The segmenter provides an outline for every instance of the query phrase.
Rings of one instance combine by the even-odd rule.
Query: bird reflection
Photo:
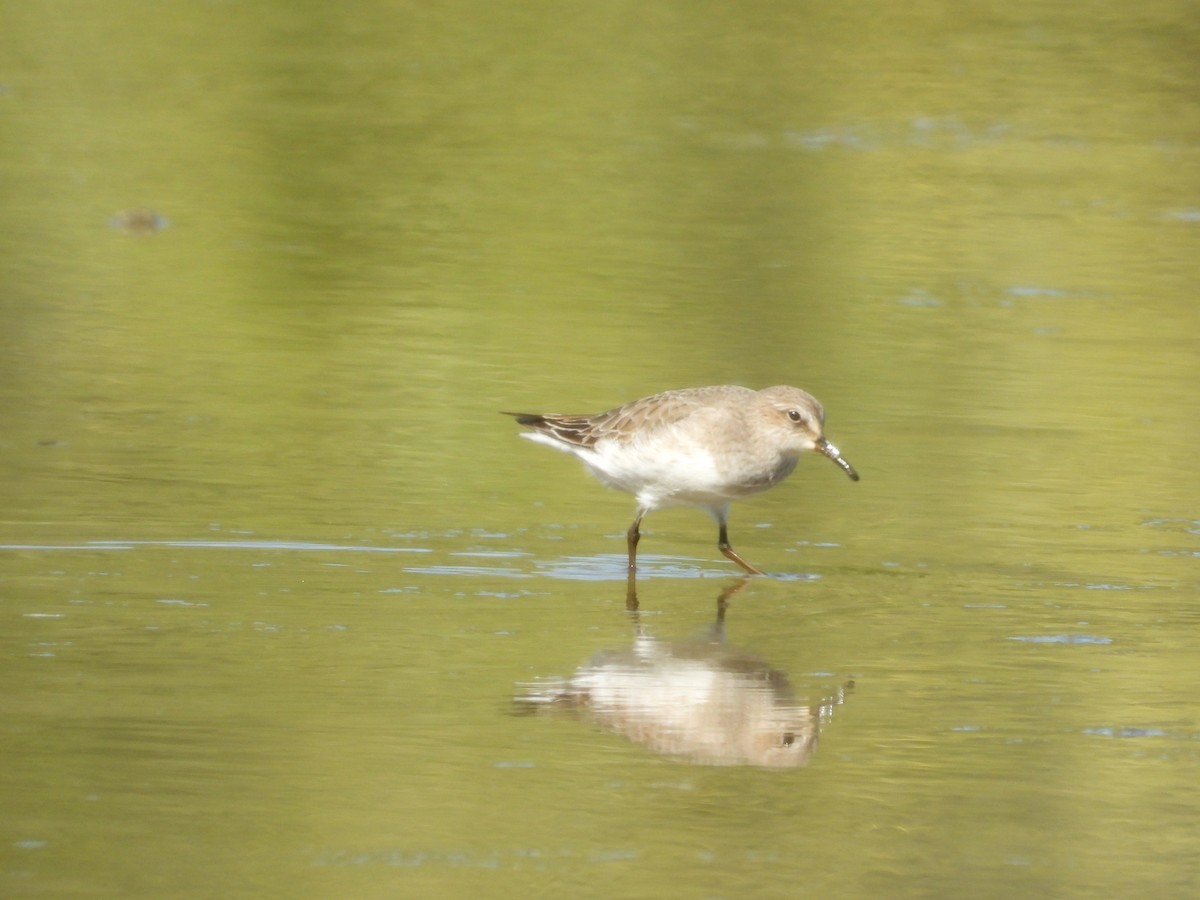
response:
[[[821,725],[843,701],[852,684],[846,684],[815,706],[797,703],[785,674],[754,654],[729,645],[725,639],[725,616],[729,598],[744,587],[749,578],[734,583],[718,596],[716,620],[702,635],[690,640],[669,643],[649,635],[640,620],[636,595],[630,592],[626,598],[634,623],[634,640],[631,648],[601,651],[568,678],[522,685],[523,692],[515,698],[517,711],[530,713],[570,710],[585,715],[600,726],[667,756],[698,765],[747,765],[778,768],[802,766],[815,750]]]

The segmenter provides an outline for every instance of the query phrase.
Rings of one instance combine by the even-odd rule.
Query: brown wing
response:
[[[594,415],[573,415],[506,413],[515,417],[519,423],[568,443],[584,447],[592,447],[600,439],[630,440],[634,434],[646,435],[684,420],[704,405],[711,388],[694,388],[667,392],[633,401],[616,408]]]
[[[567,443],[587,447],[593,446],[599,436],[589,433],[595,417],[583,416],[572,416],[549,414],[535,414],[506,412],[501,414],[514,416],[519,424],[529,427],[536,431],[551,435]]]

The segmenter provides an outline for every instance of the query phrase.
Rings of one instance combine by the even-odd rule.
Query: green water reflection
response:
[[[13,6],[0,33],[0,242],[0,721],[0,892],[6,896],[959,896],[1190,896],[1197,888],[1197,557],[1200,552],[1197,263],[1200,253],[1198,27],[1185,4],[688,5],[115,4]],[[800,769],[689,765],[584,716],[514,716],[519,686],[571,673],[634,640],[622,565],[632,501],[598,487],[575,463],[521,443],[500,409],[598,410],[665,388],[721,383],[802,385],[826,404],[829,431],[864,477],[853,491],[828,463],[805,462],[783,487],[732,510],[736,545],[769,572],[729,599],[728,640],[815,708],[849,680],[855,693],[820,723],[820,742]],[[702,512],[678,509],[646,519],[638,627],[666,648],[702,635],[733,575]]]

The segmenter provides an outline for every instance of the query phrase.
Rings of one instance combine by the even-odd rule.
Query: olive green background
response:
[[[1200,373],[1200,24],[1184,2],[760,3],[144,3],[0,4],[0,730],[0,892],[7,896],[234,897],[1125,897],[1193,895],[1200,887],[1200,715],[1198,380]],[[573,461],[522,441],[498,409],[593,412],[663,388],[722,383],[804,386],[826,403],[828,433],[864,477],[854,485],[825,460],[805,460],[787,484],[732,511],[734,546],[769,573],[732,598],[728,639],[788,673],[797,696],[815,701],[852,678],[808,767],[791,771],[686,766],[572,718],[512,716],[518,684],[571,672],[598,650],[630,646],[621,563],[633,501],[596,485]],[[703,631],[734,575],[703,512],[679,510],[649,516],[642,546],[642,626],[665,639]],[[152,234],[129,226],[129,210],[161,215]]]

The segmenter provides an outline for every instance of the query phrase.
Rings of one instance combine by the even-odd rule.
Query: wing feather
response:
[[[729,390],[726,388],[696,388],[665,392],[637,400],[598,414],[590,415],[535,414],[529,413],[503,413],[515,417],[518,423],[570,445],[589,448],[604,438],[626,443],[638,436],[649,437],[686,419],[705,406],[711,392]]]

